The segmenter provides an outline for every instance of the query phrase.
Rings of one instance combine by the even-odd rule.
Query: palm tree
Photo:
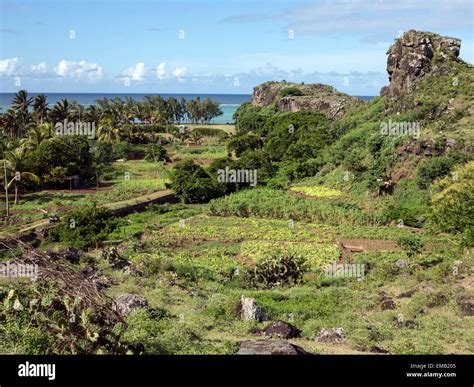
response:
[[[33,110],[41,125],[46,120],[48,113],[48,105],[47,98],[44,94],[40,94],[35,97],[33,105]]]
[[[20,130],[19,125],[16,114],[14,110],[10,108],[1,116],[1,125],[5,134],[6,134],[11,138],[15,138],[20,137]]]
[[[25,90],[20,90],[13,96],[11,108],[15,111],[15,118],[17,130],[16,136],[21,137],[26,133],[28,129],[31,125],[33,120],[29,112],[29,108],[33,102],[33,98],[28,96],[28,92]]]
[[[73,115],[72,108],[71,110],[71,105],[67,99],[62,99],[55,104],[50,112],[50,117],[54,124],[55,123],[70,119]]]
[[[50,123],[47,123],[34,127],[29,130],[28,137],[24,143],[25,147],[29,150],[33,150],[37,148],[43,141],[52,137],[54,132],[54,126]]]
[[[18,112],[21,112],[26,113],[33,102],[33,97],[28,97],[28,92],[25,90],[21,90],[17,92],[13,98],[12,103],[12,108]]]
[[[7,184],[7,189],[13,186],[15,194],[14,204],[16,205],[18,200],[18,194],[19,188],[24,180],[30,180],[36,183],[40,184],[40,178],[33,173],[26,171],[26,152],[24,148],[20,147],[12,151],[8,151],[4,152],[4,158],[2,162],[6,163],[7,170],[9,171],[12,178]]]
[[[104,117],[100,122],[98,130],[98,139],[104,142],[111,143],[120,142],[120,133],[119,129],[115,126],[112,117]]]

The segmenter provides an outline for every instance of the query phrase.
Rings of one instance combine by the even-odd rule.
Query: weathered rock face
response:
[[[247,340],[239,343],[239,349],[238,354],[243,355],[308,355],[311,354],[307,352],[302,348],[296,345],[280,340],[259,340],[253,341]]]
[[[420,32],[411,30],[402,35],[388,51],[387,67],[387,71],[389,75],[390,85],[382,88],[381,95],[386,97],[386,114],[406,110],[403,101],[403,95],[411,90],[415,82],[421,77],[433,71],[435,59],[439,64],[443,61],[457,58],[460,52],[461,40],[448,37],[444,37],[428,32]]]
[[[237,313],[240,319],[247,321],[254,320],[259,322],[268,320],[268,318],[261,308],[259,307],[254,299],[242,296],[237,309]]]
[[[128,315],[137,309],[144,308],[148,307],[148,302],[144,297],[134,294],[130,294],[126,293],[121,295],[115,300],[116,308],[120,315],[124,316]]]
[[[266,337],[277,337],[281,339],[287,339],[299,337],[301,332],[299,329],[292,325],[283,321],[278,320],[273,322],[264,329],[262,333]]]
[[[321,84],[300,84],[284,82],[268,82],[254,88],[252,99],[252,104],[257,107],[266,107],[275,102],[277,110],[281,112],[291,112],[306,111],[319,112],[330,118],[339,118],[344,115],[348,107],[355,104],[361,104],[364,102],[359,99],[337,91],[336,89],[330,86]],[[285,95],[285,89],[298,90],[298,93],[290,93],[290,95]]]

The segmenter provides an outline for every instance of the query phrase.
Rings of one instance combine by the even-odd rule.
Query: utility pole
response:
[[[8,192],[8,187],[7,176],[6,161],[4,161],[4,176],[5,192],[6,210],[6,216],[8,219],[9,215],[9,211]]]

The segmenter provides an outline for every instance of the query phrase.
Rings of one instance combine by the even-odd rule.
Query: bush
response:
[[[288,87],[280,90],[280,93],[281,97],[294,96],[301,96],[305,94],[299,88],[295,87]]]
[[[263,143],[259,136],[252,134],[248,133],[241,135],[233,136],[228,142],[227,148],[229,152],[234,151],[237,157],[241,157],[242,153],[248,150],[256,150],[262,148]]]
[[[193,129],[193,132],[196,132],[202,136],[215,137],[219,139],[224,139],[228,137],[229,135],[223,130],[215,128],[208,128],[206,127],[200,128],[201,127]]]
[[[459,233],[464,233],[467,239],[466,243],[470,245],[474,244],[473,236],[474,222],[474,162],[469,162],[466,166],[455,169],[453,176],[444,178],[434,185],[431,197],[431,203],[434,221],[439,228],[445,231]]]
[[[439,157],[435,157],[428,159],[423,160],[419,165],[417,171],[417,183],[421,189],[427,189],[430,184],[436,179],[442,177],[448,173],[449,173],[453,165],[453,161],[449,158],[445,156],[441,156]]]
[[[280,256],[274,255],[257,263],[254,268],[250,269],[245,273],[244,280],[247,284],[253,287],[257,287],[270,288],[274,286],[285,285],[293,285],[301,282],[304,273],[308,270],[308,266],[303,258],[292,255],[286,255]]]
[[[161,161],[166,161],[166,151],[164,147],[159,144],[151,144],[147,146],[146,150],[145,159],[148,161],[158,162]]]
[[[224,191],[218,186],[217,179],[213,179],[209,173],[200,166],[195,164],[191,159],[186,159],[178,163],[171,173],[171,187],[180,200],[185,203],[202,203],[218,197],[222,195]]]
[[[111,213],[108,209],[101,207],[96,207],[95,205],[82,208],[77,208],[68,213],[61,221],[60,224],[49,231],[48,238],[51,241],[56,242],[60,241],[76,248],[85,249],[98,245],[101,241],[106,240],[109,234],[117,228],[119,221],[114,219]]]
[[[408,257],[411,257],[418,254],[422,252],[423,246],[423,244],[420,239],[414,236],[402,236],[397,239],[397,245],[403,249],[406,253]]]

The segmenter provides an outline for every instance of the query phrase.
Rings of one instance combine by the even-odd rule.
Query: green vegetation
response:
[[[474,164],[472,156],[472,68],[461,62],[434,60],[441,68],[439,75],[426,74],[404,98],[406,109],[388,115],[385,97],[350,104],[342,116],[306,111],[278,113],[276,101],[260,108],[246,102],[235,112],[236,128],[209,126],[220,110],[210,99],[187,101],[148,95],[141,103],[128,98],[98,101],[96,106],[85,109],[66,99],[49,108],[45,96],[32,100],[24,90],[15,95],[13,107],[0,118],[0,151],[6,167],[10,199],[9,216],[2,219],[2,239],[22,234],[39,252],[52,251],[54,263],[80,282],[64,289],[64,278],[32,283],[9,280],[0,282],[0,353],[234,354],[240,340],[256,340],[267,322],[240,320],[237,310],[242,296],[252,298],[270,320],[286,320],[301,330],[301,336],[291,341],[314,353],[364,353],[382,350],[398,354],[472,353],[472,283],[474,232]],[[304,99],[334,93],[330,87],[270,82],[261,87],[274,87],[276,100],[288,96]],[[98,137],[56,135],[52,125],[65,119],[95,122]],[[122,316],[110,309],[111,300],[128,293],[145,298],[148,304]],[[383,135],[381,126],[388,122],[420,122],[420,138],[407,135]],[[346,339],[336,344],[317,341],[320,329],[343,327]],[[223,171],[256,171],[256,182],[221,179]],[[337,276],[331,271],[337,263],[362,267],[362,275]],[[0,251],[1,261],[25,256],[20,247]],[[93,300],[66,292],[92,288]],[[73,247],[80,249],[75,260],[69,258]]]

